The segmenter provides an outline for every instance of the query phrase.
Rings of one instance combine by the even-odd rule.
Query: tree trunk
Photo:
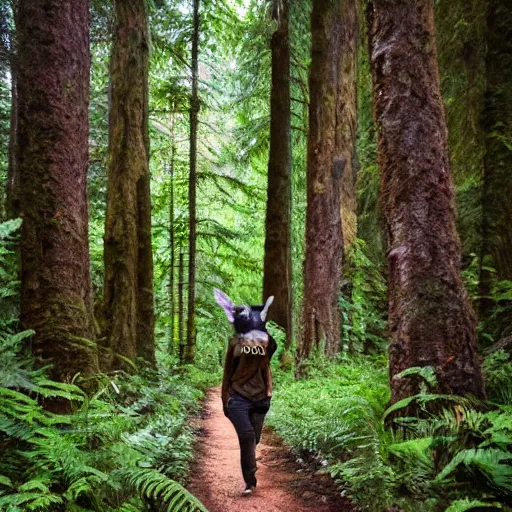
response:
[[[272,11],[272,18],[278,24],[271,40],[272,64],[272,81],[270,103],[271,114],[266,220],[263,290],[263,302],[269,295],[274,295],[274,300],[268,319],[275,322],[285,330],[286,336],[285,348],[289,350],[292,340],[292,274],[291,251],[291,110],[290,95],[290,61],[288,0],[273,0]]]
[[[199,31],[199,0],[194,0],[193,7],[192,64],[191,68],[192,72],[192,86],[190,102],[190,148],[189,157],[190,161],[189,188],[189,256],[188,279],[188,305],[187,328],[187,341],[184,356],[184,362],[187,364],[193,363],[195,359],[196,345],[195,300],[196,246],[196,203],[197,147],[198,114],[200,106],[198,95],[198,53]]]
[[[186,344],[184,334],[184,255],[180,246],[179,260],[178,279],[178,331],[179,353],[179,360],[182,365],[185,361],[185,352]]]
[[[486,133],[484,162],[483,211],[483,219],[482,268],[480,278],[480,294],[482,298],[480,304],[480,315],[485,318],[491,313],[492,301],[487,298],[491,292],[491,279],[504,280],[512,280],[512,225],[510,221],[512,217],[512,181],[510,175],[512,167],[512,6],[507,0],[489,0],[487,8],[487,44],[486,71],[487,85],[484,100],[482,126]],[[496,271],[494,277],[485,267],[492,267]]]
[[[392,339],[389,350],[392,403],[420,391],[418,379],[401,378],[396,375],[408,368],[432,366],[436,372],[439,392],[484,397],[483,384],[476,347],[475,319],[462,283],[460,271],[460,247],[455,225],[454,197],[447,150],[447,132],[440,92],[435,40],[433,0],[375,0],[368,7],[368,26],[374,97],[374,112],[378,130],[378,147],[382,186],[382,204],[389,236],[389,322]]]
[[[341,103],[338,115],[342,119],[338,120],[337,139],[336,143],[340,150],[344,164],[341,180],[341,216],[343,239],[343,246],[344,252],[350,247],[357,235],[357,206],[356,183],[357,162],[356,145],[357,115],[357,74],[359,27],[359,2],[355,0],[343,0],[341,4],[343,25],[342,44],[343,60],[341,70],[339,95]]]
[[[8,152],[8,167],[6,193],[6,210],[7,218],[14,218],[18,217],[20,213],[19,196],[19,174],[17,169],[18,159],[16,154],[17,148],[18,116],[18,104],[17,81],[16,71],[13,60],[11,60],[11,101],[10,128]]]
[[[343,238],[341,216],[341,185],[345,175],[352,173],[353,137],[355,109],[353,86],[354,77],[352,48],[357,43],[352,40],[355,36],[353,18],[357,19],[357,4],[355,0],[314,0],[311,17],[312,53],[309,81],[310,93],[307,177],[306,245],[305,251],[303,328],[298,357],[300,361],[310,355],[313,347],[325,344],[324,350],[327,355],[334,355],[338,350],[340,340],[341,322],[338,300],[340,288],[343,246]]]
[[[151,224],[151,197],[149,163],[149,147],[147,95],[146,89],[146,106],[144,128],[145,145],[147,149],[147,155],[146,166],[143,170],[143,174],[137,184],[138,218],[138,259],[137,308],[137,356],[143,359],[152,366],[156,365],[154,332],[155,320],[153,286],[153,258]],[[146,0],[141,0],[145,5]]]
[[[174,352],[175,338],[175,296],[174,291],[175,285],[174,281],[175,273],[175,237],[174,224],[175,220],[174,189],[174,172],[176,147],[174,139],[174,114],[172,114],[171,125],[171,150],[169,192],[170,197],[169,212],[169,240],[170,258],[169,281],[169,287],[168,291],[170,312],[170,331],[168,347],[168,351],[170,354]]]
[[[88,115],[90,62],[88,2],[80,0],[22,0],[19,4],[17,29],[18,33],[18,161],[20,209],[23,220],[21,246],[21,321],[23,329],[35,329],[32,345],[34,354],[44,363],[52,362],[51,378],[68,382],[78,372],[85,376],[99,371],[92,308],[88,244],[88,209],[86,192],[88,157]]]
[[[17,7],[16,2],[12,2],[12,11],[14,29],[5,33],[3,34],[6,39],[2,46],[5,53],[5,57],[9,64],[11,79],[11,103],[8,154],[8,162],[6,192],[5,212],[7,218],[14,218],[19,217],[20,211],[19,199],[18,195],[19,191],[19,174],[17,170],[18,158],[16,154],[17,148],[18,112],[18,103],[17,80],[15,39],[14,35],[17,22]],[[7,11],[5,12],[1,8],[0,15],[4,15],[7,19]]]
[[[152,276],[151,228],[149,184],[148,97],[148,31],[146,5],[144,0],[116,0],[115,5],[115,24],[111,66],[111,95],[108,187],[105,238],[105,271],[104,290],[108,343],[113,354],[112,369],[126,368],[125,358],[134,361],[138,355],[154,363],[153,327],[154,323]]]

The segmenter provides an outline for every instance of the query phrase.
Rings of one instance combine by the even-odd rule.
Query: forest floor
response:
[[[199,434],[196,446],[196,456],[192,468],[189,490],[199,498],[210,512],[348,512],[354,510],[348,501],[342,498],[327,475],[316,473],[313,469],[300,466],[280,440],[270,429],[265,428],[257,450],[258,470],[257,474],[258,486],[252,497],[242,497],[241,492],[244,487],[240,466],[238,440],[233,426],[223,414],[219,387],[208,392],[202,417],[199,421]]]

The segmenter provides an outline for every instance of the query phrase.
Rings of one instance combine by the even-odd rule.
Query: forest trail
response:
[[[210,512],[348,512],[354,509],[335,490],[329,478],[324,475],[317,475],[300,468],[288,451],[268,429],[264,429],[262,439],[257,449],[258,467],[258,486],[255,494],[249,498],[239,496],[244,487],[240,466],[238,441],[234,428],[223,413],[219,387],[209,391],[206,401],[203,417],[200,421],[200,435],[196,447],[196,458],[192,467],[192,475],[188,489],[200,499]]]

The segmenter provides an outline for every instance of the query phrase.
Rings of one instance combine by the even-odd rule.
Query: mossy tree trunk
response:
[[[270,103],[271,117],[267,196],[263,291],[263,302],[271,295],[275,297],[268,319],[275,322],[286,331],[286,350],[290,347],[292,340],[292,276],[291,243],[291,121],[289,19],[288,0],[274,0],[272,4],[272,18],[277,24],[271,40],[272,64],[272,79]]]
[[[342,56],[339,97],[340,103],[337,114],[339,118],[338,123],[336,146],[340,148],[340,153],[344,163],[341,181],[341,216],[344,252],[350,247],[357,235],[357,207],[356,184],[357,161],[356,148],[357,114],[357,87],[359,24],[359,3],[355,0],[342,0],[341,5],[343,23],[342,28]]]
[[[419,379],[401,378],[397,375],[407,368],[432,366],[436,372],[439,392],[484,397],[483,384],[476,347],[475,319],[462,283],[460,269],[460,246],[455,226],[454,195],[447,150],[447,131],[440,93],[435,40],[433,0],[373,0],[367,11],[374,98],[374,112],[378,130],[378,145],[382,187],[382,204],[389,236],[389,322],[392,339],[389,350],[392,403],[419,392]]]
[[[310,94],[307,175],[306,246],[305,250],[303,326],[298,354],[299,361],[309,357],[314,347],[322,347],[326,354],[333,355],[338,351],[341,331],[341,318],[338,302],[341,278],[343,243],[341,212],[341,185],[344,173],[350,163],[353,148],[346,147],[346,126],[342,125],[346,117],[345,74],[350,59],[346,52],[350,44],[351,30],[343,17],[357,5],[351,0],[314,0],[311,16],[312,50],[309,83]]]
[[[512,4],[505,0],[488,0],[487,9],[487,23],[486,88],[482,113],[482,126],[486,134],[485,145],[483,194],[482,198],[483,214],[482,232],[483,236],[482,251],[482,262],[480,294],[483,298],[480,303],[480,314],[484,319],[491,313],[492,301],[487,298],[491,292],[492,280],[512,280],[512,133]],[[495,276],[488,271],[488,267],[495,268]],[[506,324],[510,325],[510,319],[506,318]]]
[[[197,220],[196,209],[197,163],[197,141],[198,119],[200,104],[198,93],[198,52],[200,20],[199,15],[199,0],[194,0],[193,5],[192,61],[191,69],[192,73],[192,84],[190,102],[190,139],[189,162],[189,254],[188,277],[188,305],[186,345],[182,361],[187,364],[193,363],[195,359],[196,349],[195,299],[196,251],[197,242],[196,237]]]
[[[90,66],[88,2],[81,0],[20,0],[18,8],[18,59],[17,63],[18,119],[18,161],[20,210],[23,220],[21,246],[21,321],[23,329],[34,329],[33,352],[41,362],[52,362],[51,377],[60,381],[68,381],[78,372],[86,376],[99,371],[92,308],[88,244],[88,209],[86,192],[88,159],[88,115]]]
[[[154,346],[153,265],[151,245],[151,224],[148,123],[148,64],[149,50],[147,9],[145,0],[115,0],[115,22],[111,66],[111,94],[109,148],[109,163],[105,241],[105,270],[104,291],[108,345],[112,352],[111,369],[127,368],[124,358],[134,361],[138,357],[142,357],[151,364],[155,361]]]

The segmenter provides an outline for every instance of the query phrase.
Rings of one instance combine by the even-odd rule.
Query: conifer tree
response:
[[[476,349],[475,319],[462,283],[460,268],[460,246],[455,226],[454,196],[447,149],[447,130],[440,93],[435,37],[433,1],[429,0],[413,0],[398,2],[387,0],[374,0],[367,8],[375,117],[378,129],[378,143],[382,201],[389,239],[389,322],[392,340],[389,349],[392,403],[419,392],[419,380],[399,377],[399,373],[410,367],[434,367],[440,392],[482,397],[484,393],[480,365]]]
[[[115,21],[111,67],[111,101],[110,116],[108,189],[104,255],[105,265],[104,294],[108,344],[112,352],[111,368],[122,368],[126,365],[124,357],[134,361],[138,356],[150,363],[155,362],[154,345],[153,265],[151,242],[151,219],[148,122],[148,75],[149,49],[147,8],[145,0],[115,0]]]
[[[299,359],[307,358],[314,347],[323,344],[325,353],[332,356],[338,351],[341,331],[341,321],[338,303],[340,289],[343,249],[343,239],[341,213],[342,183],[346,174],[352,179],[352,157],[354,152],[355,126],[355,52],[357,32],[357,2],[352,0],[314,0],[311,18],[312,48],[309,82],[310,93],[307,179],[306,246],[305,250],[303,328],[298,355]]]
[[[268,173],[264,268],[263,287],[263,300],[272,295],[274,296],[274,302],[269,314],[269,319],[275,322],[285,330],[287,348],[292,342],[292,280],[291,245],[291,116],[290,93],[290,56],[288,0],[274,0],[272,7],[272,17],[276,25],[271,41],[272,63],[272,79],[270,103],[270,143]]]
[[[17,16],[18,59],[17,64],[18,123],[17,144],[20,211],[23,218],[21,248],[21,321],[23,328],[35,330],[32,346],[34,354],[44,362],[52,362],[51,378],[68,382],[77,372],[87,375],[98,371],[98,359],[94,341],[95,333],[92,309],[88,243],[88,208],[87,199],[89,75],[90,66],[88,2],[81,0],[20,0]]]

